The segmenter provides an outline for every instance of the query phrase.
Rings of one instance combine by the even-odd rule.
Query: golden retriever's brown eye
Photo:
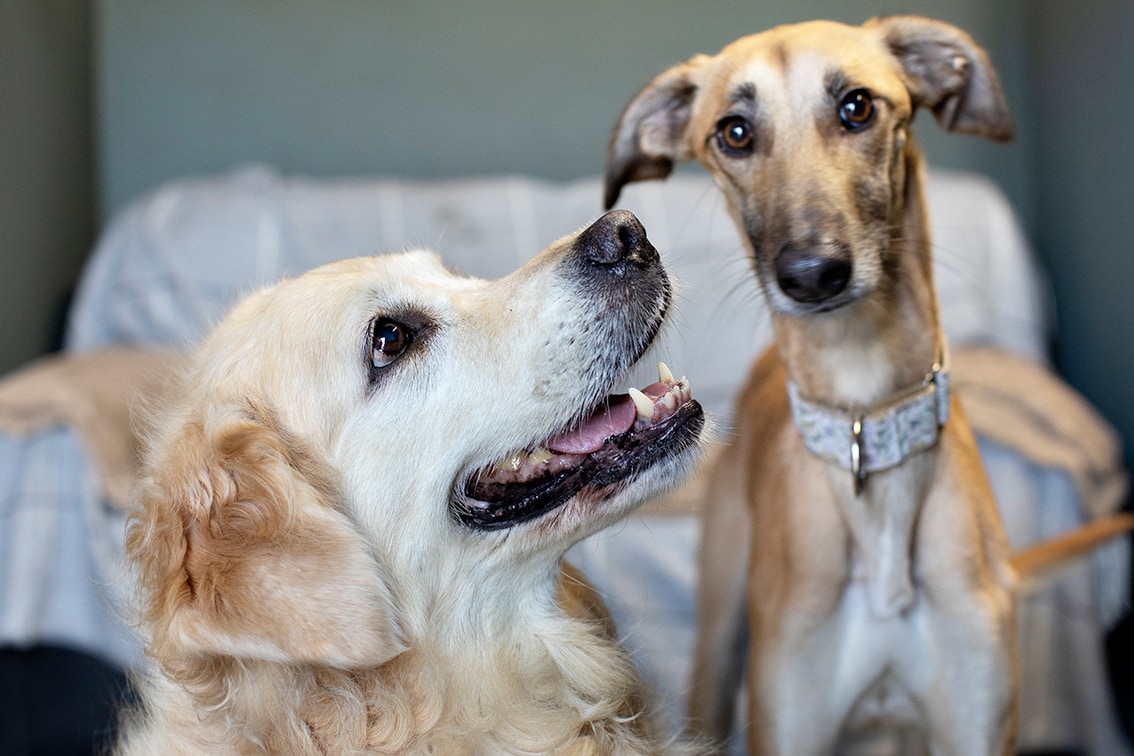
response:
[[[754,146],[754,136],[752,124],[746,119],[740,116],[729,116],[718,122],[716,136],[720,149],[728,155],[734,157],[743,157],[752,153]]]
[[[839,116],[844,128],[850,131],[858,131],[867,126],[873,119],[875,111],[870,93],[864,89],[855,89],[845,95],[839,103]]]
[[[373,332],[372,363],[375,368],[382,368],[388,366],[405,352],[412,340],[412,333],[409,328],[402,324],[392,320],[383,318],[375,322]]]

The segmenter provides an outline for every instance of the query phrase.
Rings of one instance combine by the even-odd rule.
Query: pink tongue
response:
[[[580,427],[570,432],[553,438],[548,441],[548,449],[559,453],[584,454],[597,451],[610,436],[626,432],[634,423],[637,413],[634,403],[625,395],[610,398],[609,406],[605,406],[587,419]]]

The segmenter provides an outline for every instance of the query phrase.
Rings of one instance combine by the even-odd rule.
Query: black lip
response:
[[[817,303],[801,303],[793,300],[793,309],[789,310],[785,310],[785,314],[805,317],[810,315],[830,313],[843,308],[857,301],[857,297],[848,296]]]
[[[705,421],[702,407],[695,399],[680,406],[667,420],[638,431],[633,430],[610,437],[600,449],[588,455],[579,465],[553,475],[518,483],[479,483],[475,475],[470,478],[452,505],[453,513],[459,521],[472,529],[486,531],[503,530],[540,517],[560,507],[585,488],[611,495],[614,487],[625,483],[653,465],[684,450],[699,437]]]

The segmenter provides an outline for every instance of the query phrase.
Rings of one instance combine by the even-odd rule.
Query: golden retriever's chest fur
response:
[[[628,700],[587,700],[589,691],[564,689],[548,675],[540,691],[540,681],[499,675],[464,681],[460,691],[442,688],[441,672],[426,664],[415,669],[415,660],[407,659],[395,664],[401,668],[359,673],[328,669],[312,671],[264,668],[239,670],[229,680],[231,687],[249,686],[208,710],[196,707],[184,689],[163,685],[163,728],[135,734],[125,750],[127,754],[184,753],[239,754],[276,753],[299,754],[357,753],[396,754],[490,754],[525,753],[570,754],[642,754],[657,753],[645,738],[640,696],[628,689]],[[617,667],[625,660],[612,659]]]
[[[682,744],[661,745],[633,662],[618,641],[617,632],[601,597],[577,569],[563,562],[552,611],[518,619],[510,633],[507,625],[476,633],[437,632],[440,642],[415,646],[382,666],[356,670],[249,660],[219,659],[164,668],[167,675],[149,680],[150,714],[143,726],[133,731],[124,746],[123,754],[314,754],[341,753],[494,755],[516,753],[565,754],[649,754],[685,752]],[[434,620],[437,629],[448,625],[445,620]]]

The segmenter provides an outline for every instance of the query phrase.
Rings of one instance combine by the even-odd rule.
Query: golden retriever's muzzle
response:
[[[470,477],[453,503],[454,513],[465,525],[478,530],[502,530],[543,516],[582,494],[593,500],[605,500],[620,492],[646,470],[685,451],[697,441],[705,423],[701,405],[692,398],[687,380],[676,380],[662,364],[657,382],[628,394],[606,395],[597,401],[581,396],[578,413],[542,439]],[[658,332],[670,303],[671,289],[658,255],[637,218],[627,211],[612,211],[577,236],[566,263],[582,295],[596,302],[595,313],[601,321],[589,337],[597,359],[611,375],[601,379],[603,396],[612,382],[642,356]]]
[[[610,308],[625,310],[625,320],[610,316],[593,325],[597,329],[591,336],[593,342],[599,335],[610,344],[596,344],[596,355],[605,352],[608,359],[623,361],[629,356],[628,366],[637,360],[656,335],[671,302],[671,286],[657,251],[649,241],[645,229],[633,213],[625,210],[615,210],[607,213],[581,232],[575,240],[568,260],[581,300],[593,300],[597,317]],[[633,342],[629,347],[631,354],[624,354],[619,342],[627,339]]]

